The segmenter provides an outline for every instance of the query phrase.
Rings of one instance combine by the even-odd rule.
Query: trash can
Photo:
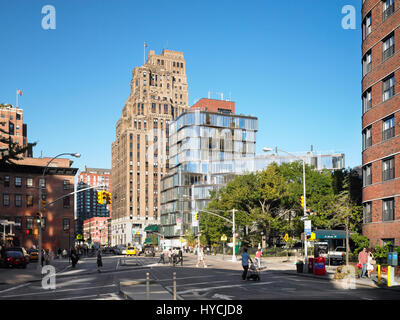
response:
[[[325,258],[323,257],[317,257],[319,258],[314,258],[314,274],[317,275],[324,275],[326,274],[325,263]]]
[[[313,273],[314,265],[314,258],[308,258],[308,271],[309,273]]]
[[[296,263],[297,273],[303,273],[303,271],[304,263],[301,261],[299,261]]]

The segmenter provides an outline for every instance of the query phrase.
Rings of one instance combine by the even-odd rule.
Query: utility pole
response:
[[[232,213],[233,215],[232,219],[233,229],[233,246],[232,257],[232,261],[237,261],[236,259],[235,246],[236,242],[235,239],[236,241],[235,228],[235,209],[232,209]]]

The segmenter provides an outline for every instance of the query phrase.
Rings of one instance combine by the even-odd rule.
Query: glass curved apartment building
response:
[[[236,171],[237,160],[241,158],[254,158],[255,152],[257,125],[257,118],[229,113],[233,111],[227,104],[233,102],[219,101],[219,105],[226,103],[224,111],[215,112],[196,108],[196,104],[177,118],[170,124],[169,148],[169,159],[170,169],[167,175],[161,180],[161,212],[160,221],[164,237],[177,237],[185,234],[191,226],[193,213],[197,210],[204,208],[210,197],[210,190],[215,190],[224,185]],[[215,101],[210,100],[210,105]]]

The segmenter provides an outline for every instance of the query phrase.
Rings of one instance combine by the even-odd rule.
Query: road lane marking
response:
[[[70,289],[56,290],[58,289],[53,290],[49,290],[44,292],[30,293],[16,295],[2,296],[0,297],[5,298],[9,298],[25,296],[39,295],[46,294],[63,293],[61,292],[76,291],[87,290],[103,288],[112,287],[116,287],[116,284],[111,284],[113,285],[100,286],[94,287],[78,288]]]
[[[239,284],[237,285],[231,285],[212,287],[204,288],[194,289],[183,291],[178,291],[179,295],[196,292],[207,291],[209,291],[217,289],[231,288],[236,287],[241,287],[245,285],[246,284]],[[264,285],[270,284],[274,282],[258,282],[260,283],[256,283],[247,285],[247,286]]]
[[[29,285],[29,283],[24,283],[26,284],[22,284],[18,286],[10,288],[0,291],[0,294],[6,292],[13,290]]]

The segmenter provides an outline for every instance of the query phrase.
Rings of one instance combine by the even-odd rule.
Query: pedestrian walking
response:
[[[242,268],[243,266],[242,280],[246,280],[247,276],[247,274],[249,266],[249,260],[250,260],[252,264],[253,262],[247,252],[247,248],[244,248],[244,251],[242,255]]]
[[[57,254],[57,258],[60,259],[61,259],[62,252],[61,248],[58,248]]]
[[[261,269],[261,262],[262,250],[260,249],[258,249],[256,253],[255,259],[257,263],[259,269]]]
[[[50,264],[50,254],[48,248],[45,252],[44,258],[45,260],[45,264],[48,265]]]
[[[42,249],[41,256],[41,266],[43,267],[45,260],[45,251],[46,250]]]
[[[176,248],[175,249],[174,247],[172,256],[173,262],[173,266],[175,266],[177,264],[178,252]]]
[[[198,254],[198,258],[196,267],[199,267],[199,264],[202,263],[204,268],[207,268],[207,266],[205,262],[204,256],[204,252],[201,247],[199,247]]]
[[[72,266],[74,269],[78,261],[78,257],[76,252],[75,249],[72,248],[70,252],[71,262],[72,262]]]
[[[160,258],[158,262],[159,263],[162,261],[163,264],[165,264],[165,255],[164,250],[163,250],[160,255]]]
[[[178,259],[177,263],[179,263],[180,261],[182,267],[183,265],[183,255],[182,248],[180,248],[178,252]]]
[[[97,262],[98,272],[101,272],[101,267],[103,266],[102,262],[102,258],[101,251],[99,248],[97,255]]]
[[[362,251],[361,250],[358,256],[358,261],[360,265],[361,263],[362,268],[362,272],[361,277],[362,278],[366,276],[368,260],[368,253],[366,248],[364,247]]]
[[[367,268],[368,278],[371,278],[371,274],[374,270],[374,266],[376,263],[375,258],[374,260],[374,256],[371,249],[370,251],[369,249],[368,253],[368,257]]]

